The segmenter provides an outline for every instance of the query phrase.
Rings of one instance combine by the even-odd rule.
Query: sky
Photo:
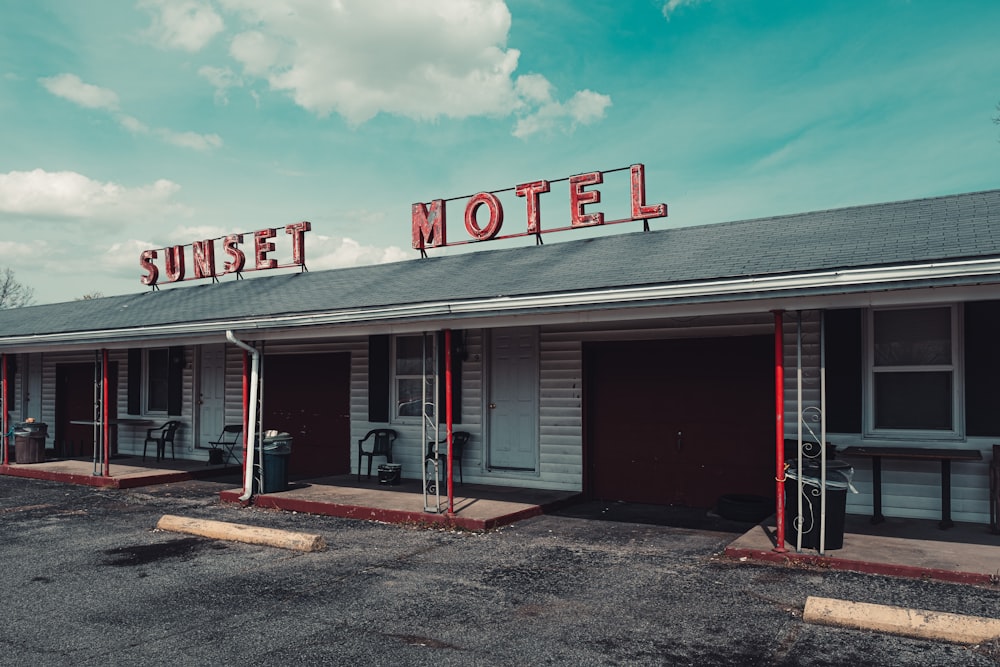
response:
[[[198,0],[34,0],[0,4],[0,262],[43,303],[144,292],[140,253],[243,232],[251,255],[253,231],[277,228],[272,257],[284,265],[292,254],[284,226],[308,220],[313,227],[304,236],[305,264],[310,271],[418,258],[411,244],[411,205],[446,199],[448,241],[470,240],[462,221],[468,195],[501,190],[505,235],[526,231],[525,201],[508,192],[518,184],[546,179],[553,190],[540,198],[542,228],[566,228],[571,220],[567,176],[602,170],[601,203],[585,207],[614,219],[629,216],[628,171],[612,171],[643,163],[647,203],[667,203],[669,216],[649,222],[660,229],[1000,188],[1000,66],[1000,2],[961,0],[811,0]],[[603,234],[636,233],[642,222],[548,233],[546,245]],[[534,244],[529,237],[429,249],[429,256]],[[196,283],[179,282],[162,288],[181,289]]]

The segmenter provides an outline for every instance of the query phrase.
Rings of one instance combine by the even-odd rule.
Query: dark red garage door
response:
[[[350,472],[350,355],[346,353],[326,353],[318,354],[266,355],[264,361],[264,389],[263,428],[287,432],[293,436],[292,450],[288,463],[288,476],[293,479],[313,478]]]
[[[713,507],[721,494],[740,493],[774,497],[773,457],[775,434],[773,364],[773,340],[769,335],[704,339],[683,339],[588,344],[585,355],[586,389],[587,485],[592,496],[599,499],[696,507]]]

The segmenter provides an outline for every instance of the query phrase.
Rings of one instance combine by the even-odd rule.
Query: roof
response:
[[[424,258],[379,265],[180,285],[157,291],[0,311],[0,346],[27,337],[118,330],[138,331],[172,325],[179,332],[192,331],[199,322],[221,331],[258,318],[306,317],[312,314],[340,313],[338,323],[380,317],[375,312],[393,312],[400,316],[420,316],[422,305],[482,302],[484,310],[497,300],[552,295],[576,295],[647,286],[697,285],[720,281],[754,280],[837,271],[921,265],[950,261],[1000,258],[1000,190],[980,192],[646,232],[636,232],[550,244]]]

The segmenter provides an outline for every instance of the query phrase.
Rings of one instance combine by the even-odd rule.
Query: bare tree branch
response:
[[[0,270],[0,309],[18,308],[19,307],[30,305],[34,302],[34,290],[16,280],[13,269],[7,267]]]

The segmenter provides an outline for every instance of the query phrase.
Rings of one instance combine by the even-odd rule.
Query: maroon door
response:
[[[321,354],[264,355],[263,428],[287,432],[293,436],[292,450],[288,463],[288,475],[292,480],[350,473],[350,355],[346,353],[325,353]]]
[[[48,444],[55,448],[57,455],[69,457],[92,457],[95,440],[95,428],[93,424],[73,424],[72,421],[93,421],[98,415],[100,397],[95,394],[95,387],[100,380],[100,365],[92,363],[56,364],[56,389],[55,432],[48,435],[55,440]],[[109,362],[109,413],[112,420],[117,417],[117,362]],[[113,425],[110,431],[112,456],[117,453],[117,428]],[[100,443],[101,435],[98,426],[96,441]]]
[[[586,366],[587,485],[594,498],[697,507],[712,507],[720,495],[733,492],[773,496],[773,451],[775,422],[773,412],[773,342],[769,336],[597,343],[587,347]]]

